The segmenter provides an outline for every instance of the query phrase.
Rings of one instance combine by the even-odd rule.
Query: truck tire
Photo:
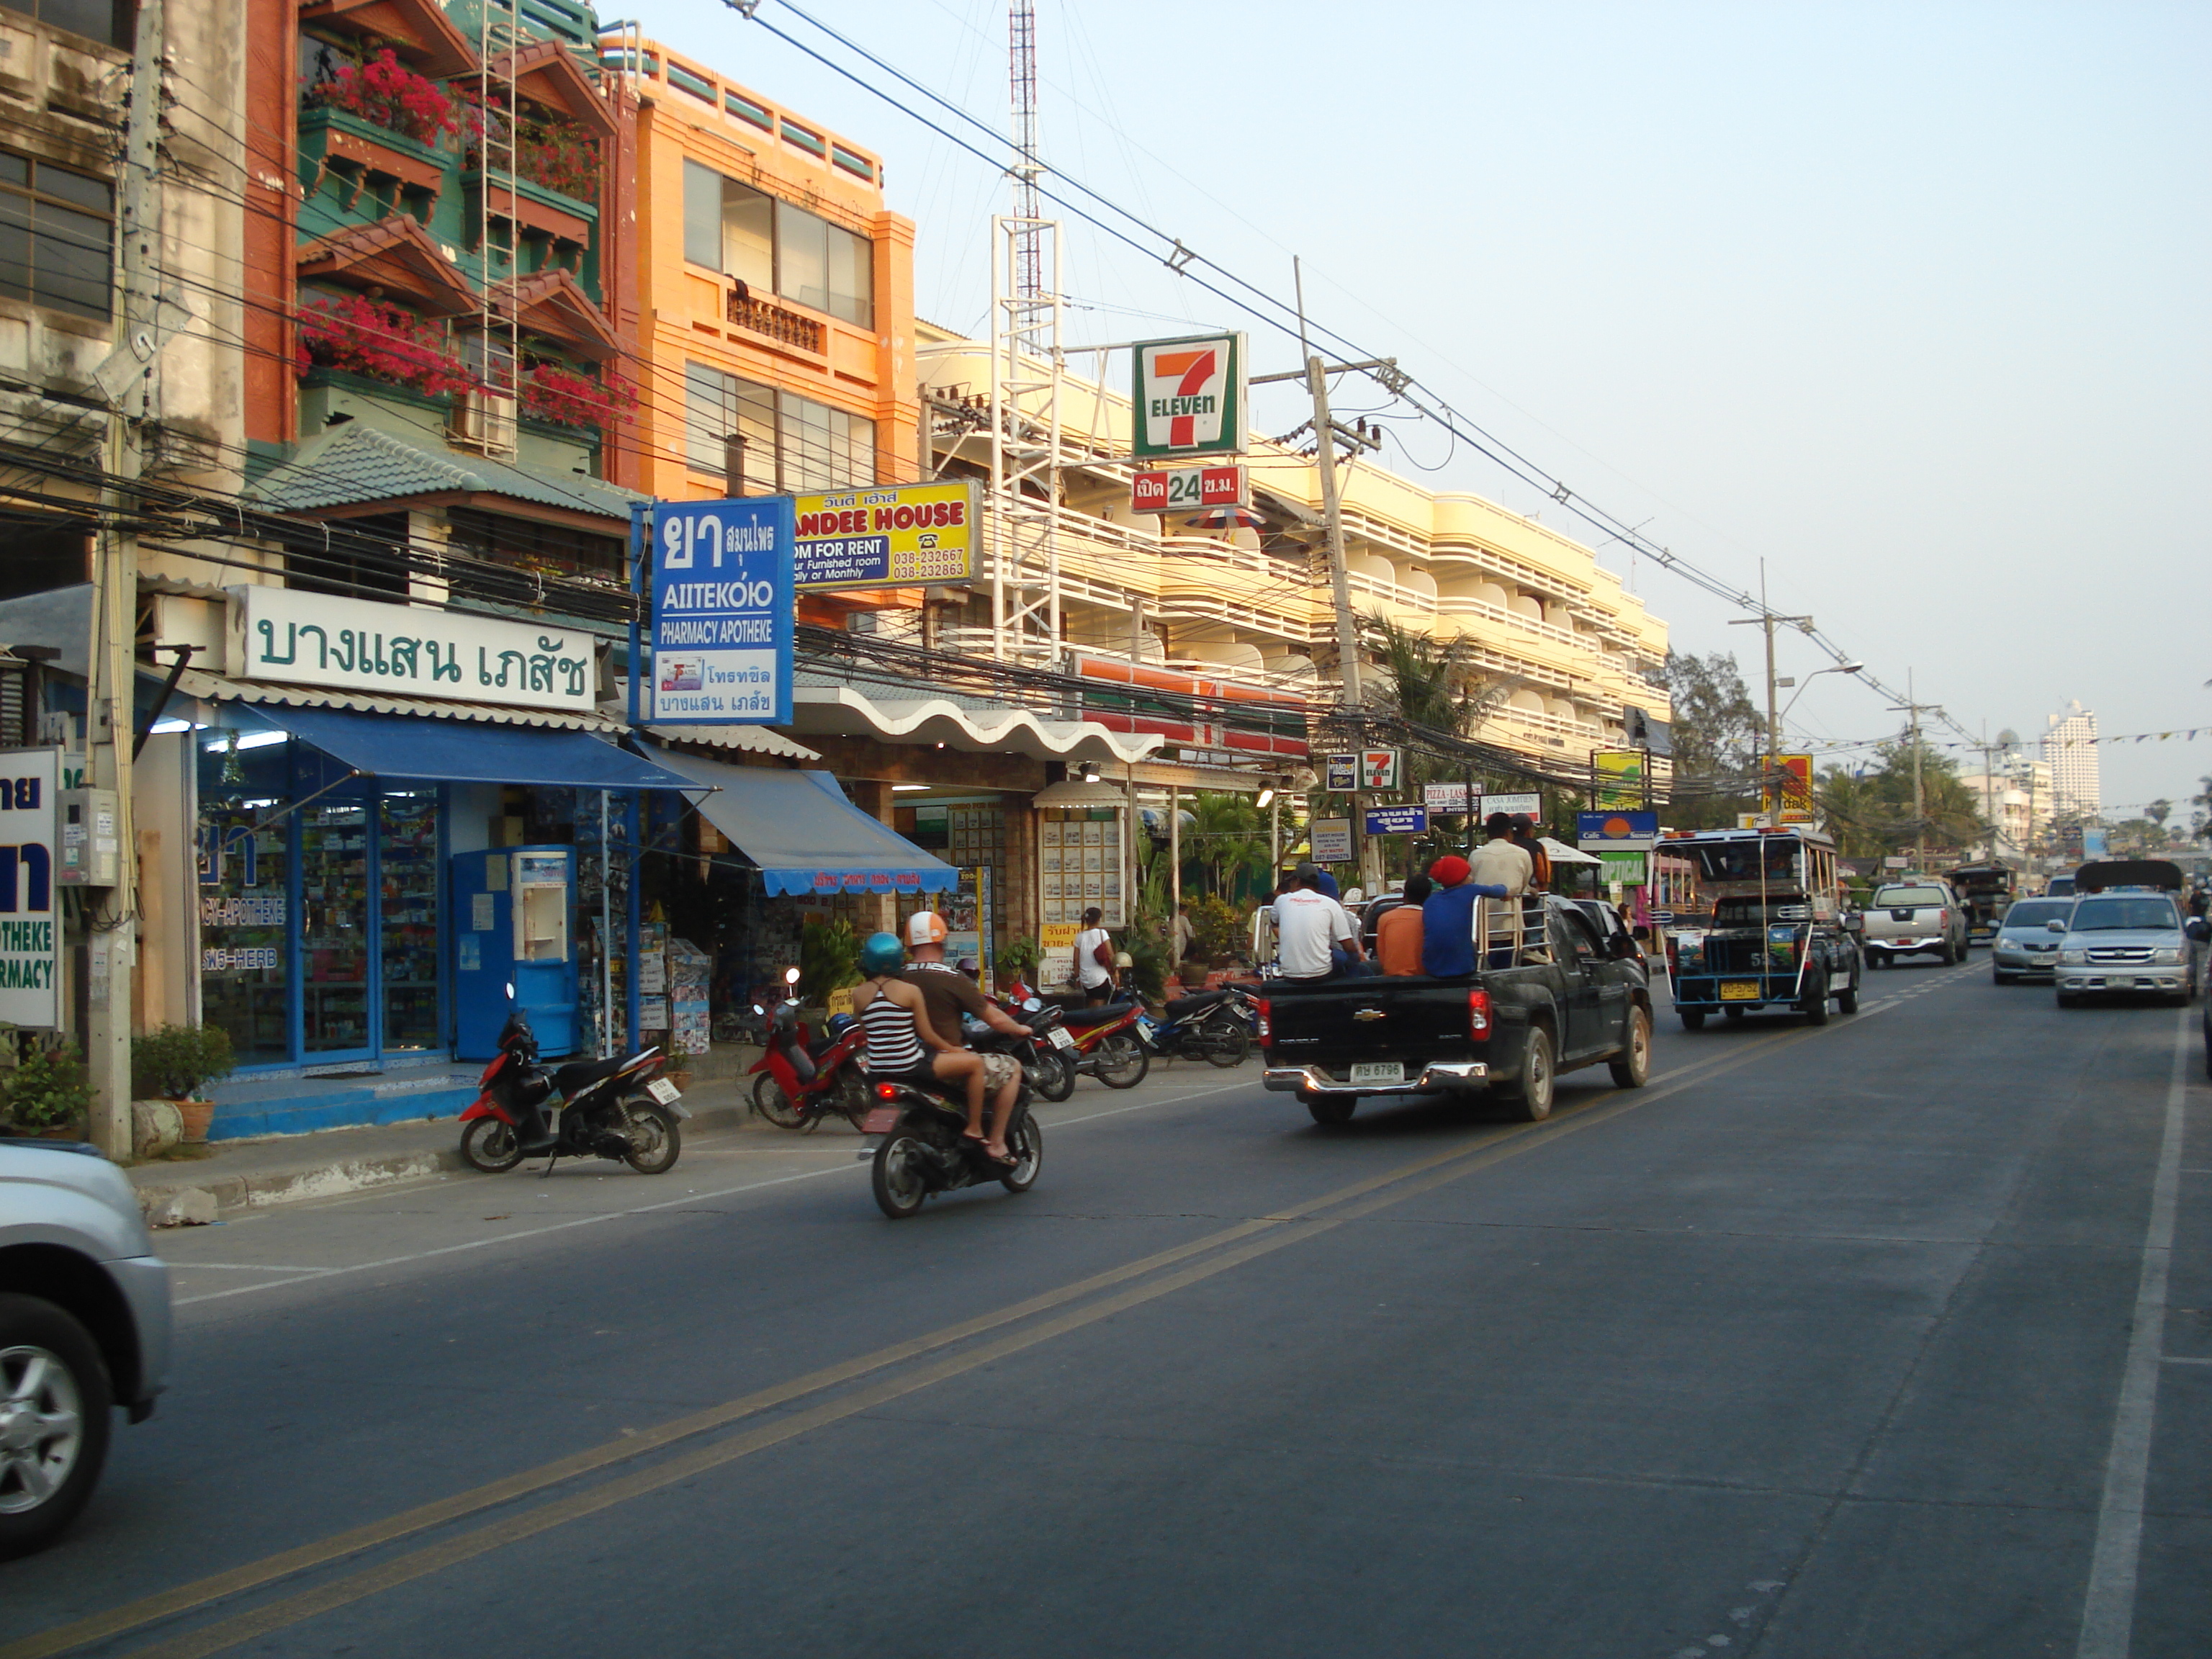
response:
[[[1681,1024],[1686,1030],[1694,1031],[1702,1029],[1706,1021],[1706,1010],[1696,1008],[1678,1009],[1678,1015]]]
[[[1830,1019],[1828,976],[1823,969],[1807,988],[1801,1007],[1810,1026],[1821,1026],[1826,1024]]]
[[[1642,1088],[1649,1079],[1652,1030],[1650,1012],[1638,1006],[1630,1007],[1626,1041],[1621,1054],[1609,1062],[1609,1069],[1614,1085],[1624,1089]]]
[[[1859,986],[1854,980],[1835,995],[1838,1012],[1846,1015],[1854,1015],[1859,1011]]]
[[[1960,954],[1947,937],[1939,953],[1939,961],[1946,967],[1956,965],[1960,958]]]
[[[1358,1097],[1300,1091],[1297,1097],[1305,1106],[1316,1124],[1326,1127],[1341,1127],[1351,1121],[1357,1109]]]
[[[1539,1122],[1549,1118],[1553,1109],[1556,1079],[1554,1055],[1550,1031],[1541,1025],[1530,1024],[1520,1067],[1507,1095],[1515,1115],[1521,1121]]]

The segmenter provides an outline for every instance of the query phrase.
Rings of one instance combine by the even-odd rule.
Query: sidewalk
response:
[[[217,1140],[125,1167],[143,1211],[159,1225],[213,1218],[216,1213],[334,1196],[460,1169],[458,1112],[476,1097],[474,1087],[413,1093],[408,1121]],[[690,1133],[739,1127],[750,1115],[750,1080],[744,1073],[760,1052],[749,1045],[724,1045],[696,1067],[684,1103],[695,1115],[685,1127]]]

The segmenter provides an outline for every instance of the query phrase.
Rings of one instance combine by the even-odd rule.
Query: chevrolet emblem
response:
[[[1352,1017],[1355,1021],[1370,1022],[1382,1019],[1387,1018],[1385,1012],[1380,1009],[1366,1008],[1356,1011]]]

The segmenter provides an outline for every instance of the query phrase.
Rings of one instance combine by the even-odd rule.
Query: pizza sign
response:
[[[1141,459],[1243,453],[1246,448],[1244,425],[1246,396],[1243,335],[1231,333],[1207,337],[1140,343],[1134,348],[1134,409],[1133,454]]]

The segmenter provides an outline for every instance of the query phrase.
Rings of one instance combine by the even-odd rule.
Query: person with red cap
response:
[[[1475,925],[1477,900],[1484,898],[1504,898],[1509,896],[1503,885],[1471,881],[1469,862],[1457,854],[1447,854],[1432,862],[1428,873],[1434,888],[1422,904],[1422,971],[1433,978],[1471,975],[1476,968]]]

